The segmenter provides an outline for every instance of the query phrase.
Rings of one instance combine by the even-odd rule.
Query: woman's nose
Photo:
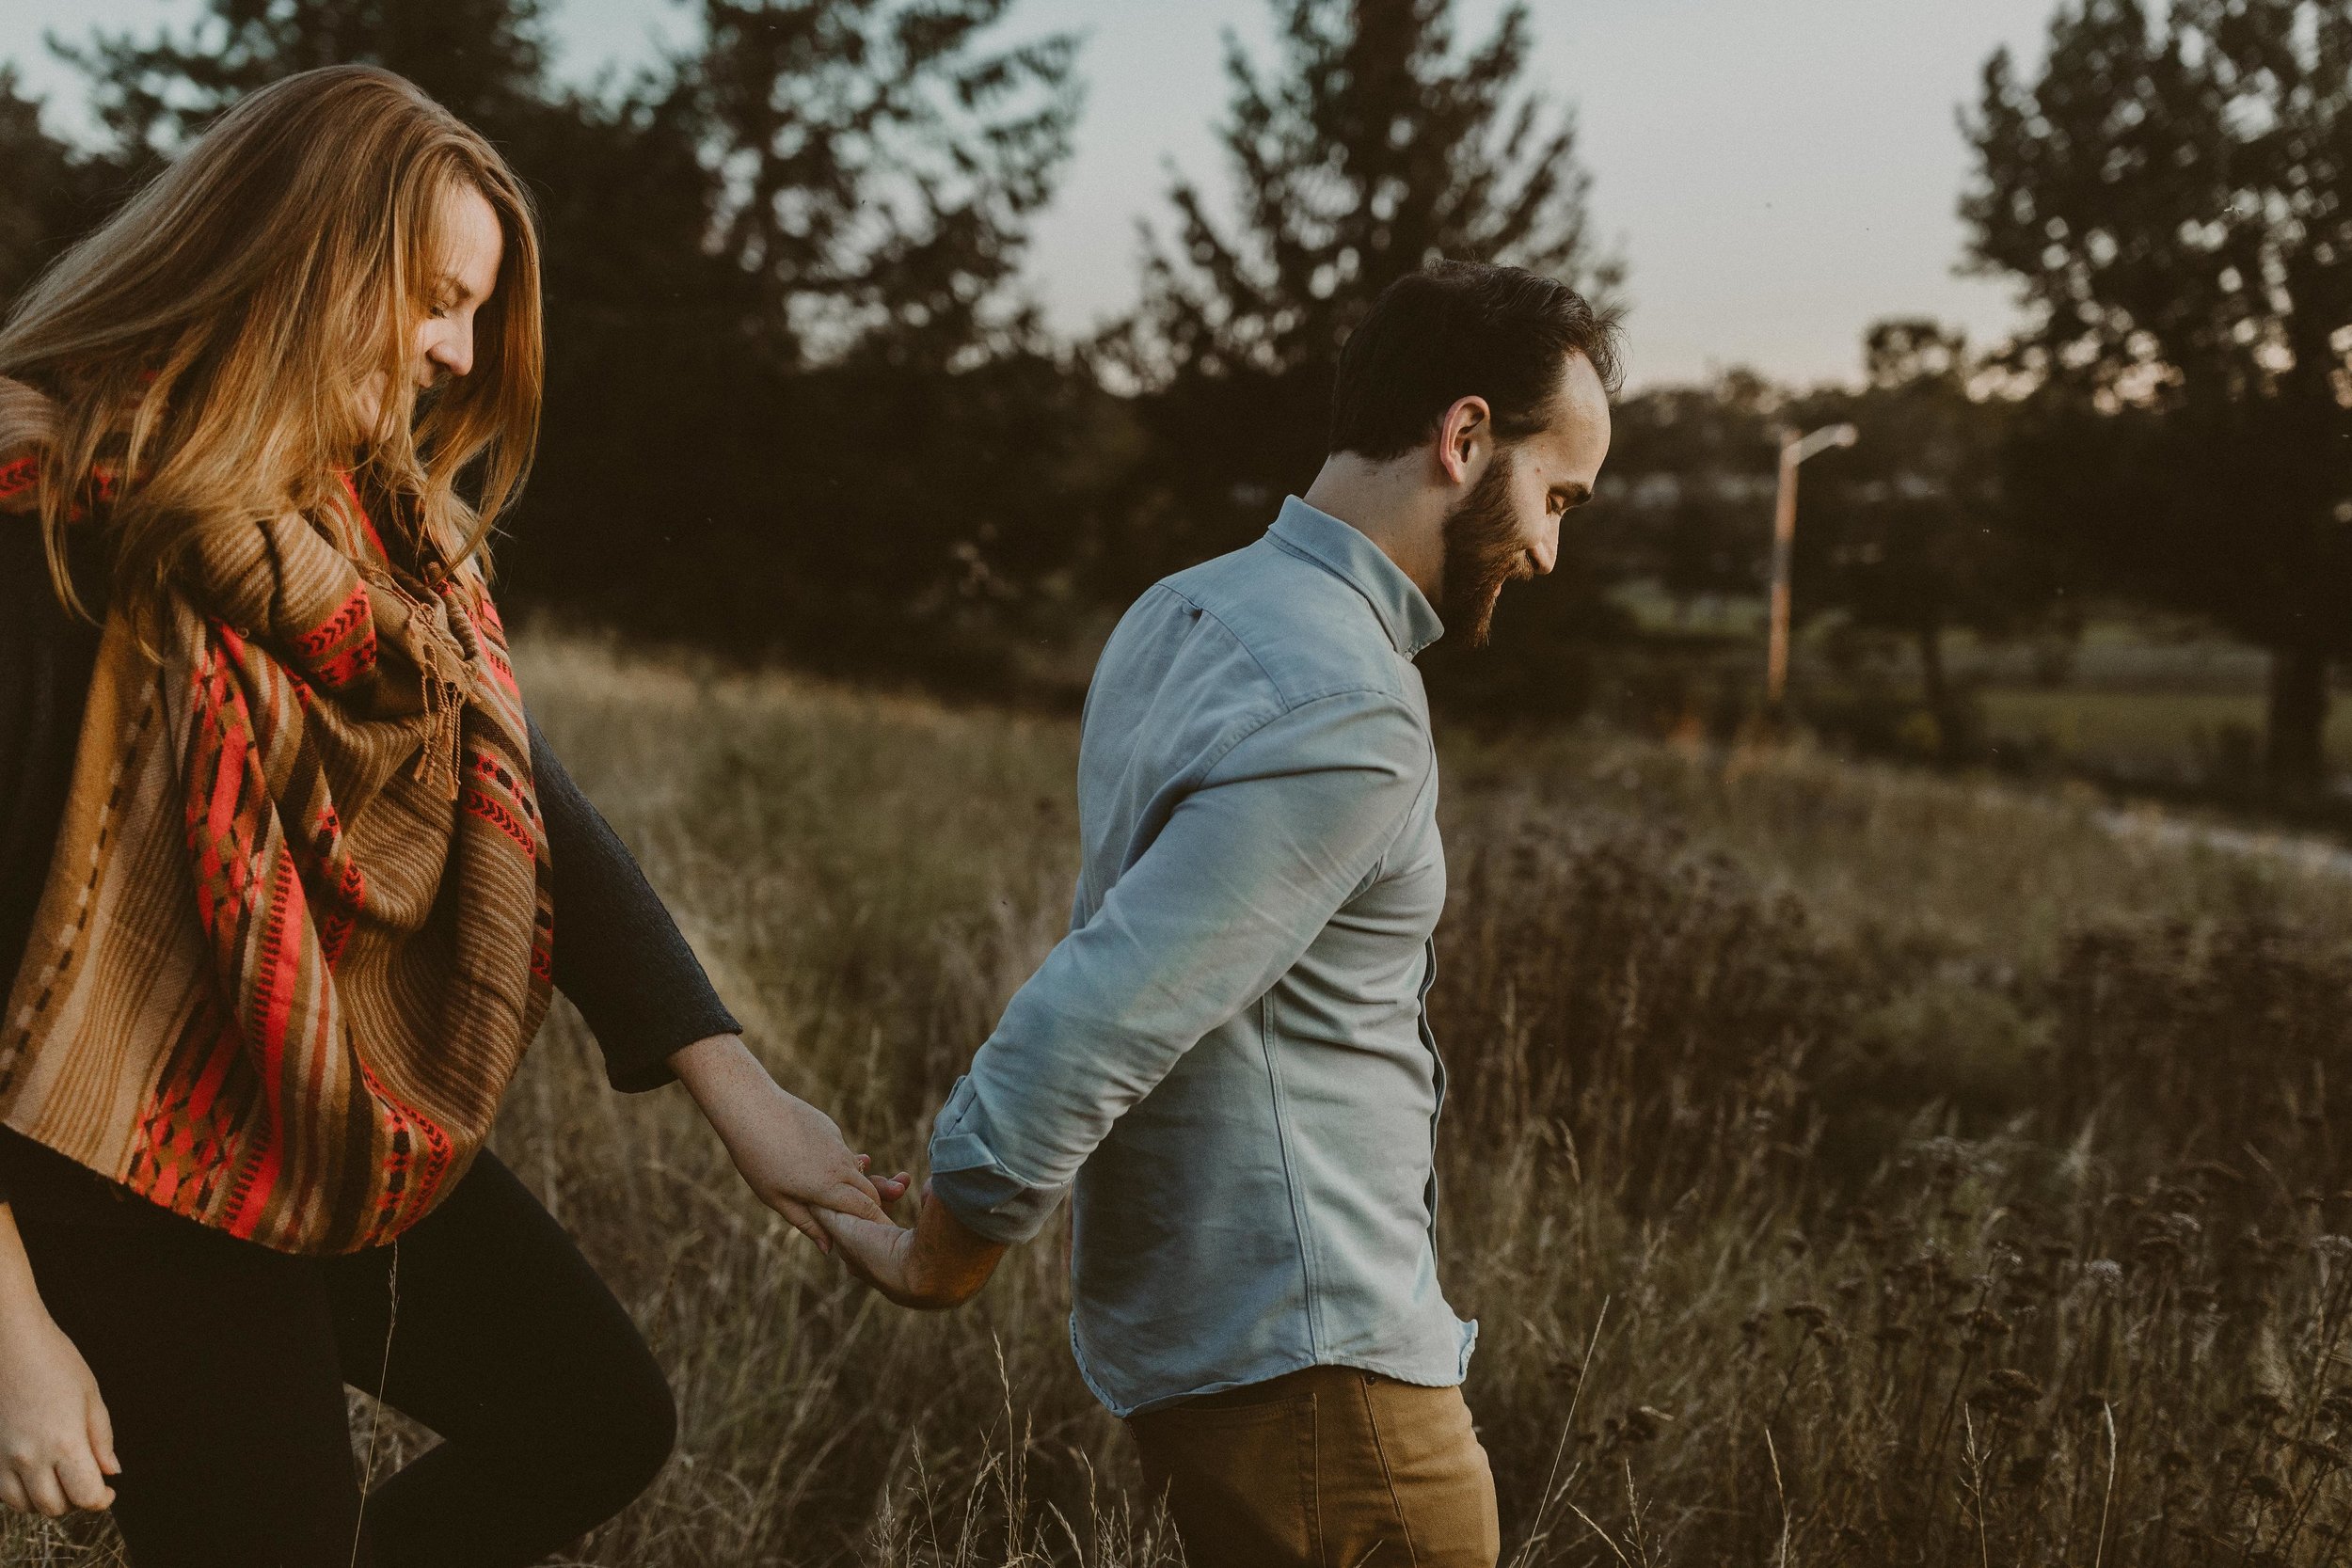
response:
[[[445,336],[436,342],[428,356],[451,376],[461,377],[469,373],[473,361],[473,344],[470,331],[457,330]]]

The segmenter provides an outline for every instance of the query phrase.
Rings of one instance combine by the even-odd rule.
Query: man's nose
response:
[[[1558,539],[1555,533],[1535,542],[1529,553],[1535,574],[1539,576],[1549,576],[1555,568],[1558,552]]]

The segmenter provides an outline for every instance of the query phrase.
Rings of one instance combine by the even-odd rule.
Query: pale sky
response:
[[[1865,326],[1886,314],[1931,314],[1990,342],[2014,321],[2005,285],[1954,276],[1963,241],[1955,208],[1969,165],[1954,116],[1974,95],[1983,61],[2001,43],[2032,59],[2055,0],[1534,0],[1539,88],[1578,107],[1597,226],[1630,261],[1629,377],[1635,386],[1692,379],[1737,363],[1796,383],[1851,377]],[[1090,86],[1074,160],[1036,235],[1027,284],[1058,327],[1081,332],[1133,302],[1139,217],[1164,218],[1168,159],[1216,191],[1224,172],[1211,128],[1224,106],[1220,29],[1261,42],[1268,36],[1266,0],[1020,0],[1009,34],[1077,29],[1087,36],[1079,68]],[[196,15],[194,0],[0,0],[0,50],[50,102],[53,129],[77,126],[78,80],[46,55],[44,29],[83,37],[92,25],[146,27]],[[687,12],[665,0],[551,0],[564,73],[580,79],[648,58],[657,39],[686,40]],[[1500,0],[1460,0],[1465,38],[1481,37]]]

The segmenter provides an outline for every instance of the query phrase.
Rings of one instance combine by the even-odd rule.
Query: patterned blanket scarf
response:
[[[0,1019],[0,1120],[179,1214],[285,1252],[327,1255],[387,1243],[433,1209],[477,1153],[551,992],[551,907],[547,849],[533,794],[526,722],[500,621],[476,575],[397,572],[365,516],[358,539],[330,539],[333,522],[289,515],[210,541],[178,575],[158,665],[119,611],[105,622],[60,836],[24,956]],[[33,458],[0,466],[0,512],[31,513],[38,503]]]

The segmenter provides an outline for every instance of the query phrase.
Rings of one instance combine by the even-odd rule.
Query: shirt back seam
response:
[[[1286,1097],[1275,1055],[1274,992],[1271,989],[1260,1000],[1257,1009],[1257,1033],[1261,1053],[1265,1065],[1274,1112],[1274,1127],[1299,1254],[1305,1323],[1310,1357],[1321,1358],[1325,1337],[1319,1287],[1320,1263],[1293,1154]]]

